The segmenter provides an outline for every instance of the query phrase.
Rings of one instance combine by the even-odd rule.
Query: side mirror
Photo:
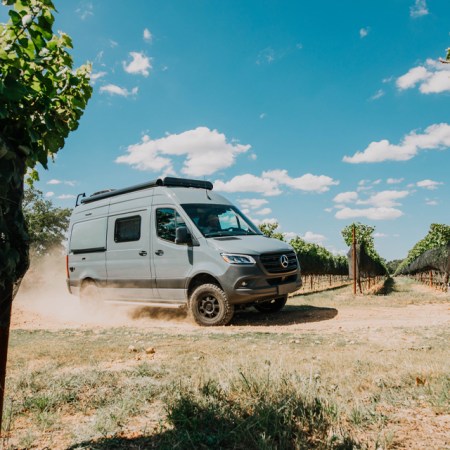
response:
[[[175,243],[180,245],[183,244],[192,244],[192,238],[189,232],[188,231],[187,227],[183,226],[176,228],[176,230]]]

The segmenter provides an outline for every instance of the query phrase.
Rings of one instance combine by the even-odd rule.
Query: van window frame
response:
[[[141,239],[142,231],[142,216],[140,215],[134,215],[132,216],[128,216],[117,218],[115,219],[114,224],[114,243],[118,244],[123,243],[132,242],[136,242],[140,240]],[[139,221],[139,235],[137,239],[136,238],[118,239],[118,224],[121,222],[129,221],[133,219],[138,219]]]
[[[178,225],[184,226],[180,224],[179,224],[177,220],[177,216],[180,218],[185,227],[189,229],[187,226],[186,221],[177,209],[172,205],[168,206],[158,205],[155,209],[154,218],[155,216],[155,230],[157,238],[165,242],[166,242],[179,246],[184,244],[178,244],[175,242],[176,236],[176,229]],[[164,237],[160,236],[158,226],[158,211],[163,210],[167,210],[169,209],[173,211],[174,211],[175,217],[175,221],[174,240],[165,239]]]

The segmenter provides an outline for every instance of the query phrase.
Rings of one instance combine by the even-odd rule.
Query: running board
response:
[[[145,307],[158,307],[162,308],[181,309],[187,307],[186,303],[161,303],[142,301],[143,302],[135,301],[131,301],[123,300],[125,301],[115,300],[106,300],[105,302],[109,304],[126,305]]]

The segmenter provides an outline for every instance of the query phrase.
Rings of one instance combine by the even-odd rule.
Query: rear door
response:
[[[194,247],[183,244],[179,245],[175,243],[175,235],[177,226],[186,226],[186,223],[178,211],[171,205],[169,206],[159,205],[153,209],[154,227],[152,233],[153,246],[152,244],[156,284],[159,298],[169,301],[178,301],[186,299],[186,292],[187,282],[193,267],[194,253]]]
[[[107,235],[108,249],[106,253],[107,283],[108,297],[113,299],[128,300],[146,300],[154,298],[154,277],[152,273],[150,261],[150,209],[141,210],[114,215],[108,218],[108,231]]]

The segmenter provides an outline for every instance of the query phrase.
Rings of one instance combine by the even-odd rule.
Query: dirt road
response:
[[[260,331],[277,333],[354,331],[360,329],[382,330],[386,328],[405,327],[412,328],[450,323],[450,293],[438,292],[427,287],[400,279],[396,282],[394,292],[386,296],[366,296],[361,306],[361,296],[354,299],[349,286],[334,291],[298,296],[290,299],[287,306],[279,315],[269,317],[256,313],[252,308],[236,314],[230,326],[225,328],[231,333],[237,331]],[[200,328],[187,315],[183,310],[166,309],[145,307],[111,306],[95,314],[84,312],[80,307],[78,298],[67,293],[63,280],[56,280],[55,284],[44,286],[40,289],[22,289],[14,301],[12,321],[12,329],[46,329],[53,330],[67,328],[96,328],[122,326],[157,329],[162,328],[173,333]],[[210,328],[211,333],[218,328]],[[225,327],[218,327],[223,332]]]

